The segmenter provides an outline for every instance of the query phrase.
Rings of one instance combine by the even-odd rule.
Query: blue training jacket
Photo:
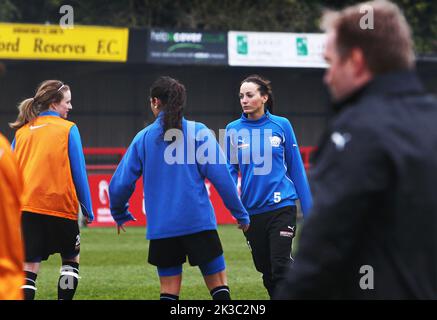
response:
[[[312,198],[309,185],[299,149],[291,124],[286,118],[273,115],[267,111],[259,120],[251,120],[243,113],[241,118],[230,123],[226,128],[226,147],[230,173],[237,184],[238,172],[241,171],[241,199],[250,215],[258,214],[274,210],[286,206],[295,205],[295,200],[300,199],[302,211],[305,217],[312,206]]]
[[[249,216],[238,196],[237,189],[227,168],[226,158],[215,138],[210,131],[204,124],[182,119],[182,131],[173,129],[176,137],[175,141],[164,141],[162,135],[163,128],[161,122],[164,113],[162,111],[153,123],[142,130],[136,135],[112,177],[109,188],[111,213],[114,219],[120,224],[129,216],[128,207],[128,201],[134,190],[137,179],[143,174],[145,207],[148,221],[147,232],[147,239],[156,239],[180,236],[218,228],[215,216],[204,181],[206,177],[215,187],[222,198],[226,206],[239,223],[249,224]]]

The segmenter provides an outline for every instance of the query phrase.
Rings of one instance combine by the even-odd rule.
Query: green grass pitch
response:
[[[159,281],[155,266],[147,264],[148,242],[145,238],[145,227],[129,227],[126,233],[122,233],[118,236],[115,228],[82,228],[81,233],[80,281],[74,300],[155,300],[159,299]],[[234,300],[264,300],[269,298],[262,284],[261,274],[256,271],[243,234],[235,225],[223,225],[218,228],[226,260],[228,281],[231,291],[231,295]],[[38,278],[36,300],[57,300],[57,284],[60,266],[60,255],[52,255],[49,260],[42,263]],[[180,300],[211,300],[210,295],[203,281],[200,271],[197,267],[192,267],[184,263],[182,287],[180,295]]]

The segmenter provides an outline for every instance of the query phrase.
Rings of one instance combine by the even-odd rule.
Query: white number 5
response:
[[[274,203],[279,203],[281,200],[281,192],[274,192]]]

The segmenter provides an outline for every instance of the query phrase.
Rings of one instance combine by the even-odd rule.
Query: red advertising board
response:
[[[110,174],[90,174],[88,178],[91,192],[92,202],[95,219],[93,223],[88,226],[92,227],[109,226],[114,226],[115,224],[110,213],[109,202],[109,193],[108,189],[111,176]],[[136,184],[136,188],[129,202],[129,210],[134,215],[137,220],[128,223],[127,225],[134,226],[142,226],[146,225],[146,217],[143,198],[143,188],[142,179],[139,179]],[[230,212],[226,208],[218,193],[210,182],[207,180],[205,184],[212,204],[214,208],[218,224],[223,224],[236,223]]]
[[[110,213],[109,204],[109,194],[108,189],[110,180],[112,176],[111,174],[100,174],[90,173],[89,178],[93,209],[95,216],[95,220],[89,227],[108,226],[114,226],[114,222]],[[142,179],[139,179],[136,185],[136,188],[130,200],[130,210],[137,220],[129,223],[127,225],[142,226],[146,225],[146,216],[144,208],[143,190]],[[212,204],[214,208],[218,224],[226,224],[235,223],[235,220],[226,208],[217,192],[210,182],[206,181],[205,184]],[[84,148],[84,152],[85,156],[104,155],[118,156],[118,162],[121,160],[126,150],[125,148]],[[317,149],[312,146],[300,147],[300,149],[306,170],[309,168],[310,155]],[[93,165],[87,165],[87,170],[94,172],[101,170],[115,170],[116,164],[107,165],[95,164]]]

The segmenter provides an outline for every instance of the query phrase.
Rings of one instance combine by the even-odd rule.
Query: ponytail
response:
[[[184,85],[178,81],[167,76],[164,76],[157,79],[153,84],[150,90],[150,97],[160,99],[162,111],[164,113],[162,121],[163,131],[163,136],[168,129],[182,129],[182,120],[184,108],[186,101],[186,91]]]
[[[9,126],[14,129],[18,129],[20,128],[37,117],[38,115],[34,107],[34,98],[29,98],[24,100],[18,105],[18,107],[19,113],[15,122],[11,123],[9,123]]]
[[[168,100],[163,111],[164,113],[163,122],[164,132],[170,129],[182,129],[182,120],[184,107],[186,100],[185,88],[182,84],[175,82],[171,84],[168,97]]]

